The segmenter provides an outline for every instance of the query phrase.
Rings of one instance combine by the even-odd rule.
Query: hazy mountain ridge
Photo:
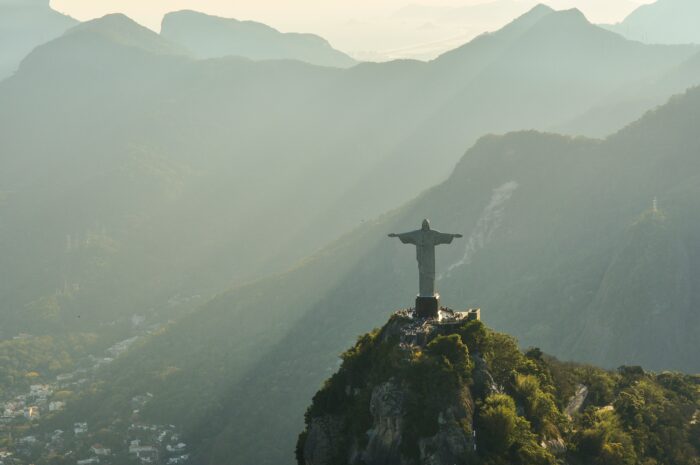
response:
[[[567,121],[601,101],[613,99],[616,91],[633,83],[661,77],[653,69],[671,69],[698,52],[696,47],[671,48],[647,46],[629,41],[589,23],[578,10],[554,12],[542,5],[498,32],[480,37],[455,52],[445,55],[445,63],[459,56],[469,64],[472,56],[482,57],[466,71],[467,82],[460,82],[455,78],[455,86],[449,85],[450,74],[440,67],[442,58],[436,59],[434,70],[440,71],[444,99],[399,147],[394,162],[410,160],[412,164],[428,172],[428,164],[423,154],[432,152],[434,157],[442,157],[444,153],[455,153],[474,142],[472,135],[527,129],[548,129],[560,122]],[[444,134],[439,151],[425,143],[436,133]],[[520,110],[527,107],[527,118]],[[510,103],[518,101],[518,106],[514,109]],[[641,113],[629,116],[635,120]],[[439,182],[442,178],[434,177],[433,182]],[[519,26],[522,19],[527,27]]]
[[[161,35],[188,48],[199,58],[218,58],[229,55],[240,56],[256,60],[285,59],[294,59],[322,66],[349,67],[356,64],[355,60],[343,53],[332,48],[326,40],[313,34],[283,33],[262,23],[217,17],[189,10],[184,10],[166,14],[162,21]]]
[[[659,353],[672,353],[689,366],[693,364],[694,355],[684,346],[687,331],[683,326],[694,324],[688,316],[693,314],[692,275],[691,252],[669,222],[660,211],[649,211],[630,227],[622,239],[623,243],[613,258],[601,281],[600,287],[589,308],[584,312],[578,335],[570,339],[575,341],[574,352],[599,363],[607,360],[609,353],[627,352],[634,360],[653,360],[659,358]],[[615,322],[607,328],[599,323],[608,320]],[[644,341],[655,340],[654,345],[639,343]],[[592,347],[587,341],[601,341]]]
[[[0,81],[15,72],[21,61],[34,47],[60,36],[63,32],[78,23],[74,19],[59,13],[51,9],[47,0],[25,0],[16,2],[0,2]]]
[[[630,39],[648,43],[673,44],[700,43],[700,33],[696,27],[700,16],[700,5],[692,0],[658,0],[653,3],[640,6],[621,22],[613,25],[606,25],[605,27]]]
[[[289,62],[256,62],[234,58],[196,62],[175,45],[120,15],[113,15],[82,25],[27,57],[17,77],[5,83],[3,93],[6,154],[3,163],[4,191],[14,192],[5,211],[44,211],[32,223],[17,227],[16,242],[6,241],[8,262],[18,259],[6,289],[19,289],[37,267],[31,256],[44,261],[40,293],[15,299],[16,324],[22,324],[22,308],[31,302],[62,301],[57,321],[72,321],[71,314],[84,313],[94,302],[79,303],[89,289],[82,276],[105,280],[106,289],[127,279],[148,294],[160,295],[142,300],[138,291],[126,306],[115,293],[114,304],[141,313],[184,284],[181,273],[190,275],[192,269],[211,270],[185,286],[192,295],[210,292],[233,280],[246,279],[279,266],[266,267],[265,256],[282,266],[305,255],[349,227],[403,201],[442,176],[454,156],[450,150],[441,150],[433,160],[404,151],[406,135],[466,84],[453,80],[459,75],[440,65],[409,62],[363,65],[344,71]],[[98,272],[73,268],[70,286],[83,285],[64,299],[65,273],[58,271],[66,261],[66,237],[81,237],[98,229],[120,246],[100,253],[99,260],[114,263]],[[76,201],[81,207],[53,229],[42,233],[45,247],[32,250],[26,230],[40,229],[41,219]],[[468,143],[479,131],[503,127],[498,119],[471,129],[463,140]],[[139,186],[130,197],[121,197],[119,183],[136,181]],[[407,181],[399,188],[386,188],[386,176],[403,175]],[[256,210],[250,210],[244,192],[262,191]],[[31,207],[18,202],[31,186],[37,190]],[[197,218],[186,231],[177,225],[184,214]],[[106,195],[81,197],[80,190],[69,191],[67,186],[82,186],[82,194],[96,189]],[[132,261],[147,256],[154,267],[150,271]],[[231,248],[229,237],[254,246]],[[28,128],[42,128],[43,138],[33,139]],[[145,271],[141,279],[126,271],[132,266]],[[278,164],[274,180],[267,173],[270,162]],[[169,246],[181,249],[175,267]],[[434,133],[427,138],[440,147],[443,138]],[[199,213],[216,210],[228,213],[222,217]],[[177,242],[191,244],[189,253],[176,246]],[[295,153],[305,153],[304,162],[299,164]],[[160,190],[148,186],[155,176]],[[396,172],[410,163],[417,163],[414,168]],[[276,240],[282,227],[286,241]],[[152,237],[171,239],[155,244]],[[255,225],[255,231],[243,227],[243,223]],[[177,234],[165,233],[168,224]],[[211,241],[209,231],[219,231]],[[445,77],[454,83],[444,87]]]
[[[80,321],[99,321],[119,306],[130,314],[146,312],[176,293],[207,294],[232,283],[284,268],[361,221],[397,205],[443,178],[460,152],[481,134],[547,123],[590,103],[585,99],[565,100],[540,87],[522,86],[496,79],[516,52],[505,53],[549,14],[554,24],[567,18],[541,6],[502,31],[477,40],[458,61],[367,63],[343,70],[287,61],[254,62],[241,57],[196,61],[179,47],[121,15],[112,15],[80,26],[28,56],[17,76],[2,85],[4,142],[3,191],[15,192],[6,199],[5,211],[43,211],[30,220],[15,215],[17,230],[6,243],[8,264],[17,261],[6,289],[24,289],[13,295],[13,328],[31,322],[31,331],[66,322],[96,306],[91,299],[79,304],[95,285],[111,296],[104,312]],[[70,299],[65,292],[66,238],[88,236],[98,230],[119,246],[98,253],[102,272],[73,266]],[[55,322],[38,323],[22,310],[29,303],[61,300]],[[82,205],[41,233],[43,248],[32,247],[33,237],[22,232],[39,230],[64,205]],[[651,55],[679,61],[688,51],[681,46],[668,53],[649,48]],[[119,291],[128,283],[135,289],[126,305]],[[258,192],[256,209],[249,206],[248,192]],[[137,186],[125,197],[123,182]],[[43,132],[40,140],[31,136],[34,127]],[[139,277],[128,271],[132,267],[144,270]],[[146,256],[151,264],[145,268],[138,263]],[[22,282],[43,283],[35,287],[23,287]],[[39,280],[30,271],[42,268]],[[31,191],[31,205],[23,203]],[[269,164],[277,167],[270,177]],[[542,119],[545,111],[556,113]]]
[[[145,27],[139,25],[122,13],[108,14],[100,19],[80,24],[67,31],[66,35],[81,34],[101,35],[106,39],[120,45],[139,48],[150,53],[162,55],[186,55],[187,51],[178,44],[172,42]]]

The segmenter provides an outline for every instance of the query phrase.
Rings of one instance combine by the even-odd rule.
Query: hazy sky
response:
[[[335,47],[362,59],[383,59],[401,57],[430,58],[441,52],[464,43],[480,33],[496,29],[540,2],[536,0],[325,0],[51,0],[51,6],[82,21],[113,12],[122,12],[144,25],[157,31],[164,12],[191,9],[222,16],[263,22],[283,31],[310,32],[318,34],[329,40]],[[577,7],[593,22],[617,22],[638,6],[653,0],[545,0],[541,1],[557,9]]]

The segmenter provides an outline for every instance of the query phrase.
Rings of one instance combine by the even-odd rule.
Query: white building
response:
[[[169,452],[178,453],[184,452],[186,448],[186,444],[184,443],[179,443],[175,446],[171,445],[167,445],[165,449]]]
[[[34,436],[27,436],[20,438],[18,441],[19,444],[26,445],[32,445],[37,443],[38,441],[36,437]]]
[[[88,465],[99,464],[100,462],[99,458],[97,457],[92,457],[87,459],[79,460],[75,463],[78,465]]]
[[[64,374],[59,374],[56,378],[57,381],[60,382],[64,382],[73,379],[74,375],[73,373],[66,373]]]
[[[45,384],[39,384],[35,385],[30,385],[30,395],[36,397],[45,397],[49,396],[52,392],[51,387]]]
[[[189,456],[190,455],[186,454],[181,456],[171,458],[167,460],[167,465],[176,465],[186,463],[189,458]]]
[[[52,412],[63,410],[65,407],[65,402],[59,401],[53,401],[49,403],[49,411]]]
[[[92,452],[96,455],[99,456],[107,456],[111,455],[111,449],[105,447],[100,444],[96,444],[91,447]]]
[[[74,424],[74,433],[75,435],[79,435],[84,434],[88,432],[88,424],[85,422],[79,422]]]
[[[63,439],[64,431],[59,429],[56,429],[51,435],[51,442],[55,443],[60,441]]]
[[[135,454],[138,459],[143,463],[151,463],[157,461],[158,455],[158,451],[155,447],[148,445],[142,445],[139,440],[131,440],[129,447],[129,454]]]

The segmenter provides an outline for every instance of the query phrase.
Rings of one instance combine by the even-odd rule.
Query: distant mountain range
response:
[[[700,3],[694,0],[658,0],[653,3],[641,6],[620,23],[605,27],[630,39],[646,43],[669,44],[677,44],[700,43],[700,31],[697,26],[700,21]]]
[[[52,10],[49,5],[49,0],[32,0],[10,1],[0,1],[0,81],[15,72],[22,59],[35,47],[59,36],[65,31],[77,23],[74,19]]]
[[[218,58],[226,56],[241,56],[256,60],[283,59],[292,59],[323,66],[348,67],[355,65],[355,61],[347,55],[332,48],[329,43],[322,38],[312,34],[282,33],[266,25],[256,22],[216,17],[193,11],[178,11],[166,15],[162,22],[161,35],[171,41],[186,46],[197,58]]]
[[[165,319],[174,310],[162,305],[173,296],[208,296],[229,286],[284,269],[356,225],[402,203],[445,178],[463,150],[483,134],[529,128],[545,129],[569,121],[634,82],[655,82],[699,53],[693,46],[649,46],[625,40],[588,23],[578,11],[557,12],[541,5],[496,33],[485,35],[429,63],[402,61],[380,64],[364,63],[346,70],[278,60],[258,62],[236,57],[199,61],[184,48],[118,14],[81,25],[30,53],[17,74],[0,85],[0,133],[4,146],[0,161],[1,213],[7,226],[0,245],[8,275],[0,284],[11,310],[1,315],[4,331],[42,332],[75,327],[77,315],[85,328],[143,313]]]
[[[159,46],[165,46],[166,50],[150,50],[155,53],[181,47],[178,52],[202,59],[236,56],[257,60],[269,60],[280,59],[295,60],[323,66],[338,67],[349,67],[356,64],[355,60],[343,53],[334,49],[322,38],[313,34],[283,33],[261,23],[216,17],[193,11],[178,11],[166,15],[163,20],[161,35],[173,45],[167,46],[162,40]],[[14,73],[23,59],[36,47],[57,38],[69,29],[78,24],[76,20],[52,10],[47,0],[30,0],[16,1],[5,0],[0,2],[0,80]],[[129,30],[111,32],[115,41],[126,40],[137,46],[142,38],[153,43],[154,39],[145,39],[145,32],[133,38],[127,37]],[[115,18],[124,15],[111,15],[106,20],[97,22],[101,27],[119,27]]]

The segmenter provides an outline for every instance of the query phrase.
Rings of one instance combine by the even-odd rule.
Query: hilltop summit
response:
[[[638,367],[623,367],[611,373],[593,367],[562,363],[533,348],[522,354],[512,337],[491,331],[472,315],[442,310],[438,319],[421,319],[405,309],[394,314],[384,327],[360,337],[355,345],[342,355],[343,365],[317,392],[305,416],[306,429],[300,434],[296,452],[298,465],[379,464],[414,465],[520,464],[525,465],[567,463],[606,464],[656,463],[673,455],[676,464],[696,464],[698,453],[696,410],[700,405],[700,378],[668,373],[653,375]],[[676,438],[673,445],[660,439],[670,434]]]

